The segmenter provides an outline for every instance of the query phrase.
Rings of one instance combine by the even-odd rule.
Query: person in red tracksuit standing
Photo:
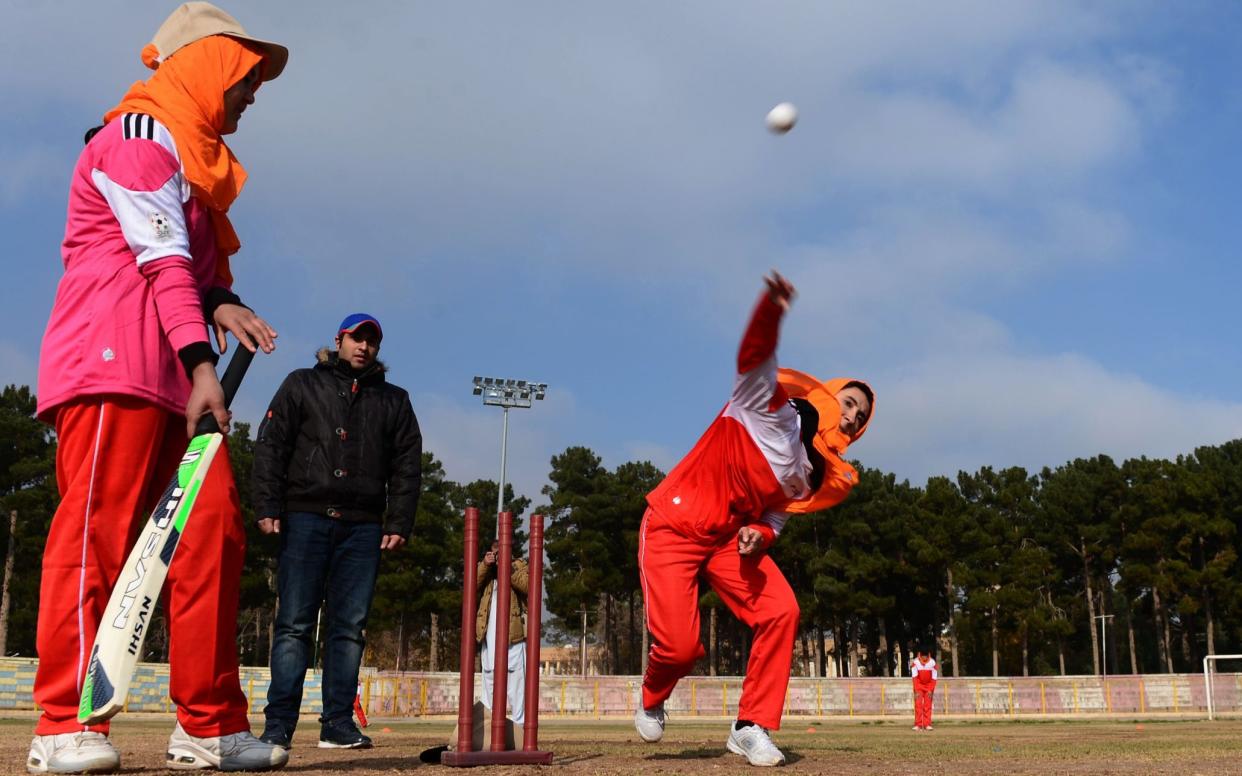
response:
[[[726,747],[755,765],[780,765],[786,760],[767,733],[779,728],[800,611],[791,588],[767,552],[791,513],[815,512],[841,502],[858,479],[844,455],[847,446],[863,434],[873,412],[874,394],[865,383],[844,378],[823,383],[807,374],[777,367],[776,352],[780,322],[794,295],[793,285],[773,271],[754,310],[739,349],[734,387],[728,403],[692,450],[647,497],[648,507],[640,530],[639,563],[648,627],[654,638],[634,723],[642,740],[652,743],[662,738],[665,722],[664,702],[705,651],[699,639],[698,584],[702,575],[736,616],[753,629],[753,640],[736,721],[731,728]]]
[[[911,671],[913,679],[915,721],[914,730],[931,730],[934,692],[938,679],[938,668],[935,659],[931,657],[927,649],[922,648],[918,651],[916,659],[911,662]]]

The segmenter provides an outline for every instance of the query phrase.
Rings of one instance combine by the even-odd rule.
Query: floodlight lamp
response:
[[[481,386],[475,385],[472,391],[472,394],[477,396],[482,394],[483,390]]]

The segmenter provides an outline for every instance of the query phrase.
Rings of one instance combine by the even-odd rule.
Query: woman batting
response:
[[[221,353],[230,332],[242,347],[272,352],[276,332],[232,293],[229,258],[241,245],[227,214],[247,175],[223,139],[236,130],[260,85],[279,76],[289,55],[284,46],[250,37],[234,18],[206,2],[192,2],[176,8],[141,53],[153,76],[135,84],[88,137],[71,180],[62,256],[64,271],[41,346],[38,417],[54,425],[57,436],[56,470],[61,499],[50,528],[43,561],[37,639],[39,662],[33,697],[41,712],[25,765],[30,773],[110,772],[120,768],[120,752],[108,737],[108,723],[85,727],[76,719],[90,645],[143,515],[157,503],[201,416],[210,412],[227,432],[229,419],[206,327],[213,326]],[[240,686],[236,640],[238,596],[245,542],[240,503],[227,455],[215,458],[196,504],[195,528],[183,538],[166,586],[171,699],[177,708],[177,722],[167,748],[167,766],[179,769],[264,770],[285,765],[287,752],[256,740],[249,730],[248,702]]]

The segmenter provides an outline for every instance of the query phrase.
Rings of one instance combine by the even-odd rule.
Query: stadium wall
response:
[[[1148,675],[942,678],[934,696],[937,715],[987,717],[1026,717],[1049,715],[1133,714],[1144,715],[1202,715],[1207,712],[1203,674],[1154,674]],[[905,677],[819,678],[792,677],[786,700],[786,715],[883,717],[910,715],[912,707],[911,679]],[[399,717],[449,715],[456,714],[458,679],[456,672],[386,672],[363,669],[361,692],[369,717]],[[541,677],[540,715],[600,717],[633,715],[641,680],[639,676],[546,676]],[[735,716],[743,678],[694,676],[683,679],[666,706],[676,716]],[[126,706],[128,711],[165,712],[173,710],[168,694],[168,665],[140,663]],[[33,709],[32,689],[37,659],[5,658],[0,659],[0,709]],[[1242,712],[1242,673],[1213,674],[1214,703],[1217,713]],[[268,668],[241,667],[241,682],[253,713],[262,713],[270,674]],[[313,670],[307,674],[303,708],[305,715],[321,712],[320,675]],[[476,673],[476,693],[482,684]]]

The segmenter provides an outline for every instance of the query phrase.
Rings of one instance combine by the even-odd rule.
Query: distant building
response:
[[[540,650],[540,674],[580,675],[582,671],[582,652],[580,643],[571,643],[561,646],[542,646]],[[587,644],[587,675],[600,675],[600,666],[604,663],[604,648],[599,645]]]

